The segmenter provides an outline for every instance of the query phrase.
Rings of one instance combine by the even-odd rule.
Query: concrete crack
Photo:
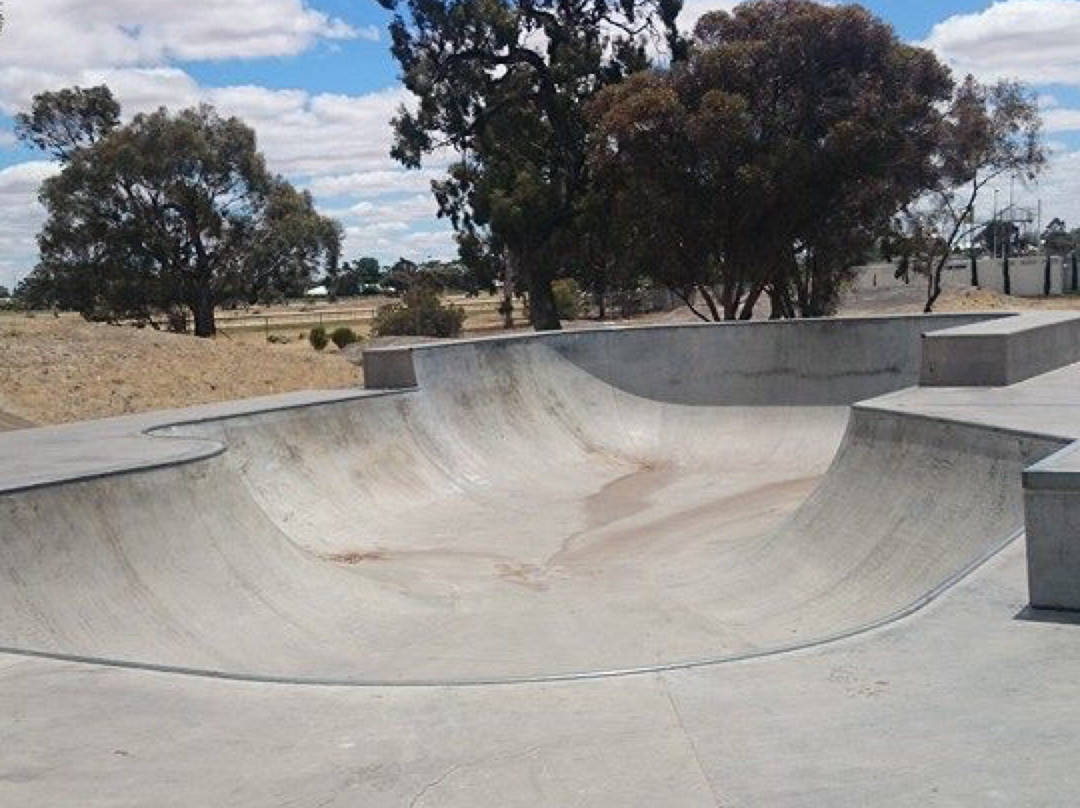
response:
[[[714,805],[719,808],[723,803],[706,772],[703,763],[693,739],[687,729],[680,712],[671,693],[667,682],[663,676],[658,676],[663,691],[669,704],[671,711],[688,747],[705,785],[712,799]]]
[[[455,772],[463,768],[463,764],[455,764],[449,768],[436,778],[423,786],[414,796],[409,804],[409,808],[415,808],[428,793],[439,786]]]

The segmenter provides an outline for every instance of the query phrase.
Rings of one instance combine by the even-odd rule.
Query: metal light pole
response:
[[[998,199],[999,189],[994,187],[992,227],[992,253],[995,260],[998,258]]]

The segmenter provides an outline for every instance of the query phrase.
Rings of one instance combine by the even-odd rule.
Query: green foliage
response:
[[[582,300],[582,293],[579,285],[575,279],[566,278],[555,281],[552,285],[552,289],[559,318],[563,320],[576,320],[581,316]]]
[[[317,351],[321,351],[325,349],[329,341],[326,329],[322,326],[312,327],[308,335],[308,340],[312,347]]]
[[[405,293],[419,281],[420,277],[417,264],[403,257],[392,265],[383,278],[384,287],[398,293]]]
[[[406,293],[402,302],[381,306],[376,315],[372,331],[375,336],[425,336],[445,338],[460,336],[465,318],[465,311],[461,306],[446,305],[441,302],[436,291],[430,287],[422,284],[413,287]]]
[[[316,213],[312,198],[269,172],[255,146],[255,133],[237,118],[222,118],[209,106],[136,115],[128,125],[118,125],[119,108],[106,87],[45,93],[35,98],[32,112],[17,119],[17,131],[24,141],[50,152],[61,161],[62,171],[44,182],[39,195],[49,215],[38,238],[41,260],[25,287],[29,298],[78,311],[90,319],[148,321],[181,305],[191,310],[197,336],[210,336],[215,332],[214,307],[222,302],[271,299],[305,288],[318,266],[337,264],[341,227]]]
[[[15,119],[15,135],[38,149],[49,153],[56,159],[66,163],[78,149],[97,143],[119,126],[120,107],[106,85],[87,88],[75,87],[36,95],[30,113],[19,113]]]
[[[403,108],[395,120],[393,156],[410,168],[420,167],[425,156],[450,145],[462,156],[433,187],[440,211],[462,237],[463,259],[480,277],[486,276],[505,252],[529,287],[534,326],[557,329],[559,323],[550,283],[572,260],[577,244],[577,210],[589,184],[586,154],[588,133],[583,104],[601,88],[648,66],[648,47],[666,43],[668,52],[679,56],[684,46],[675,26],[681,0],[585,0],[573,3],[551,0],[379,0],[396,14],[391,24],[392,52],[402,67],[403,83],[419,100],[412,111]]]
[[[342,349],[349,345],[359,341],[359,337],[351,328],[342,326],[335,329],[330,335],[331,341],[335,344],[338,349]]]
[[[377,293],[383,276],[381,268],[377,259],[372,257],[362,257],[353,261],[343,263],[338,271],[328,273],[326,280],[326,286],[334,297],[351,297]]]
[[[1059,218],[1053,218],[1042,234],[1042,241],[1044,248],[1049,255],[1065,256],[1077,248],[1076,231],[1069,231],[1065,222]]]
[[[829,311],[847,271],[899,209],[935,183],[940,141],[940,106],[949,98],[951,83],[947,69],[928,51],[900,42],[890,27],[856,5],[826,6],[804,0],[760,0],[705,14],[697,24],[689,58],[664,72],[642,73],[603,91],[590,108],[594,132],[590,160],[596,179],[594,220],[631,276],[643,273],[695,306],[703,319],[750,317],[759,299],[769,297],[774,316],[819,315]]]

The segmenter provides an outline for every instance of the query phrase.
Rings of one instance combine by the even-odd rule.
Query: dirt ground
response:
[[[306,341],[308,321],[322,316],[328,330],[348,322],[360,308],[353,302],[222,314],[224,328],[214,341],[144,329],[89,323],[74,315],[0,313],[0,430],[62,422],[314,388],[340,388],[361,384],[361,369],[347,360],[332,344],[322,353],[315,352]],[[1019,298],[979,289],[946,289],[934,310],[941,312],[989,310],[1080,309],[1080,295],[1051,298]],[[838,314],[854,316],[921,312],[923,301],[922,287],[875,289],[846,295]],[[466,326],[470,333],[501,332],[500,319],[489,301],[472,299]],[[686,308],[637,318],[634,323],[693,322],[696,317]],[[229,317],[246,316],[257,324],[230,328]],[[591,320],[566,324],[572,328],[596,326]],[[259,328],[257,317],[272,318]]]
[[[76,314],[36,313],[32,315],[0,311],[0,430],[102,417],[299,390],[342,388],[362,384],[362,371],[331,344],[319,354],[307,342],[308,329],[321,323],[330,331],[343,324],[366,336],[374,309],[388,299],[366,298],[360,300],[296,304],[218,313],[219,334],[213,341],[141,328],[88,323]],[[497,312],[498,298],[450,298],[467,308],[466,330],[475,333],[501,329],[501,318]]]
[[[315,352],[305,341],[278,345],[265,342],[240,342],[224,335],[212,341],[146,329],[89,323],[76,316],[1,314],[0,319],[0,410],[15,427],[18,419],[47,424],[311,388],[338,388],[359,384],[360,369],[349,362],[331,345],[322,353]]]
[[[998,292],[976,288],[945,288],[934,307],[934,311],[939,313],[973,311],[1008,310],[1080,310],[1080,296],[1072,295],[1044,298],[1029,298],[1004,295]],[[846,294],[837,313],[842,316],[866,316],[882,314],[905,314],[922,312],[925,301],[925,288],[919,283],[909,287],[869,289]]]

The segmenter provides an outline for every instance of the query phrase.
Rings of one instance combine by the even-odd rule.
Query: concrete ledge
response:
[[[923,335],[921,386],[1007,386],[1043,373],[1080,361],[1080,314],[1072,312],[1047,312],[1026,313],[947,329]]]

